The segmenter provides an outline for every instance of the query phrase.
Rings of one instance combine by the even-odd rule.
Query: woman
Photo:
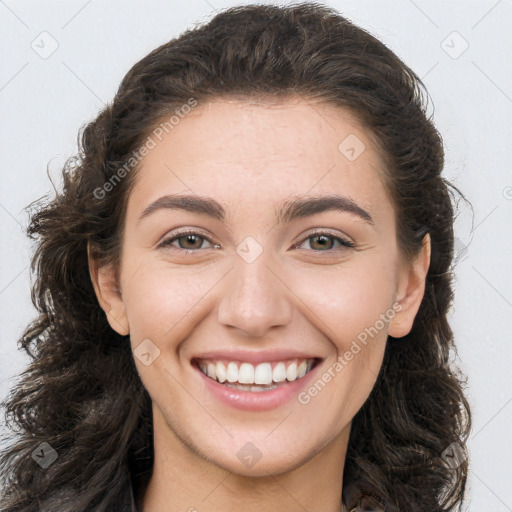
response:
[[[32,263],[37,275],[32,297],[41,314],[27,329],[21,343],[34,360],[5,405],[12,428],[19,431],[17,440],[2,457],[2,510],[123,511],[155,512],[189,510],[447,511],[461,506],[467,474],[465,443],[470,426],[470,412],[458,377],[448,362],[454,338],[446,317],[452,298],[453,213],[450,184],[443,178],[443,140],[426,114],[421,80],[382,43],[329,8],[315,3],[286,7],[253,5],[229,9],[148,54],[126,74],[114,99],[83,131],[79,156],[65,165],[63,191],[33,214],[28,232],[39,243]]]

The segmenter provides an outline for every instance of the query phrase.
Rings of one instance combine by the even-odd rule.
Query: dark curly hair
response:
[[[431,261],[426,280],[425,294],[410,333],[398,341],[389,336],[382,367],[373,391],[353,420],[345,466],[343,500],[347,502],[347,488],[356,486],[355,498],[366,492],[378,497],[388,510],[437,512],[461,509],[468,469],[465,445],[470,427],[470,409],[463,392],[464,380],[453,366],[453,334],[446,317],[452,301],[455,192],[461,193],[443,178],[444,155],[442,139],[428,114],[428,95],[420,78],[381,42],[328,7],[314,2],[288,6],[248,5],[227,9],[151,52],[132,67],[122,81],[113,101],[80,131],[78,154],[64,164],[62,191],[33,203],[28,235],[38,242],[31,264],[35,279],[31,297],[40,315],[28,326],[19,344],[30,356],[32,361],[4,403],[6,420],[14,438],[0,461],[1,507],[4,512],[50,510],[62,511],[114,511],[129,480],[143,486],[148,482],[153,462],[151,401],[139,378],[127,338],[112,331],[98,303],[88,269],[89,258],[97,258],[103,263],[119,263],[125,208],[138,166],[126,172],[128,162],[158,123],[192,99],[200,103],[218,97],[299,97],[349,109],[357,116],[381,149],[386,167],[386,186],[396,213],[398,244],[407,259],[418,253],[427,230],[431,238]],[[42,470],[30,455],[44,441],[58,452],[57,461]],[[441,455],[453,443],[457,443],[462,464],[453,469]],[[124,165],[126,176],[104,193],[106,184],[119,177]]]

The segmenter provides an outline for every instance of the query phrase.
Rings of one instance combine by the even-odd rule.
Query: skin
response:
[[[146,338],[157,346],[161,354],[148,367],[135,357],[138,372],[153,401],[155,461],[153,475],[138,509],[145,512],[180,511],[309,511],[339,512],[344,463],[352,419],[370,394],[381,364],[388,334],[400,338],[409,332],[424,293],[424,283],[430,260],[430,240],[427,234],[422,249],[414,261],[403,261],[397,245],[394,210],[385,190],[382,160],[366,129],[346,110],[293,97],[279,102],[268,99],[215,99],[194,109],[144,158],[128,201],[119,274],[90,260],[91,277],[99,300],[114,331],[130,337],[133,350]],[[328,371],[363,331],[398,304],[400,309],[356,356],[307,405],[293,399],[275,409],[261,412],[237,410],[214,399],[190,364],[192,355],[214,349],[268,350],[291,347],[323,358],[318,376]],[[350,212],[326,211],[278,226],[274,207],[293,197],[335,194],[349,197],[373,217],[373,226]],[[180,193],[215,198],[228,214],[224,222],[205,215],[178,210],[160,209],[138,221],[145,207],[163,195]],[[365,150],[352,162],[338,150],[339,143],[353,133],[365,144]],[[254,238],[264,250],[256,260],[248,264],[235,250],[248,235]],[[168,247],[157,247],[160,240],[171,239],[179,228],[194,228],[202,238],[191,242],[181,237],[182,247],[196,250],[186,255],[177,239]],[[324,249],[311,237],[315,229],[332,231],[356,244],[348,249],[329,238]],[[263,454],[260,460],[249,469],[236,454],[249,441]]]

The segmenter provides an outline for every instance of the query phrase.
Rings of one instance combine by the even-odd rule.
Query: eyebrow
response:
[[[281,225],[297,219],[307,217],[327,211],[338,211],[353,214],[373,226],[374,222],[370,214],[359,206],[350,198],[338,195],[319,196],[299,197],[285,201],[279,208],[275,208],[277,223]],[[198,196],[196,195],[177,194],[163,196],[156,200],[146,207],[140,216],[138,222],[159,210],[181,210],[206,215],[223,222],[226,217],[226,212],[222,205],[212,198]]]
[[[337,211],[350,213],[359,217],[369,224],[374,225],[374,222],[370,214],[359,206],[350,198],[338,195],[328,195],[326,196],[310,196],[302,198],[300,197],[285,201],[282,207],[276,211],[276,216],[279,224],[283,224],[299,218],[310,216],[327,211]]]

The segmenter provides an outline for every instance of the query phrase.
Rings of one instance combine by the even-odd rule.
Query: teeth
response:
[[[225,382],[227,378],[227,374],[225,366],[222,362],[218,362],[216,366],[216,376],[217,380],[221,383]]]
[[[238,374],[238,382],[241,384],[254,384],[255,369],[253,365],[248,363],[243,363],[240,367]]]
[[[248,391],[264,391],[275,388],[277,384],[285,381],[292,382],[305,376],[311,369],[314,363],[313,359],[301,360],[299,365],[297,360],[289,362],[278,362],[272,369],[272,364],[267,362],[261,363],[256,366],[249,363],[239,363],[232,361],[227,364],[227,369],[224,361],[199,361],[198,365],[202,372],[210,378],[231,387]]]
[[[254,383],[257,384],[268,385],[272,383],[273,375],[272,369],[270,363],[261,363],[256,367],[254,375]]]
[[[283,362],[279,362],[275,367],[273,371],[273,381],[277,383],[286,380],[286,368],[284,363]]]
[[[295,381],[297,378],[297,364],[294,360],[288,367],[286,371],[286,377],[288,381]]]
[[[228,383],[224,384],[229,387],[245,391],[259,392],[264,391],[268,391],[276,388],[278,386],[274,384],[274,385],[262,387],[258,386],[242,385],[237,385]]]
[[[231,361],[228,365],[227,372],[227,381],[231,383],[239,381],[238,380],[238,367],[236,363]]]
[[[301,378],[306,374],[307,370],[307,361],[302,361],[302,363],[298,366],[297,371],[297,377],[300,378]]]
[[[210,362],[208,362],[207,365],[207,376],[211,378],[216,378],[216,368],[214,364]]]

